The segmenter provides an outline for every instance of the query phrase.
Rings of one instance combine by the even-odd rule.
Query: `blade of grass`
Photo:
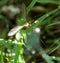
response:
[[[40,24],[44,21],[43,20],[47,18],[51,15],[58,11],[60,8],[58,6],[58,8],[49,12],[45,14],[39,18],[33,23],[31,27],[34,28],[40,25],[42,25]]]
[[[29,12],[35,4],[37,1],[38,0],[32,0],[32,2],[30,4],[26,9],[26,13],[28,14]]]
[[[60,48],[60,39],[59,37],[56,41],[55,39],[55,43],[58,45],[52,49],[49,53],[50,55],[52,53],[59,48]]]
[[[60,22],[58,21],[56,22],[55,22],[51,24],[47,25],[47,27],[51,26],[60,24]]]
[[[51,59],[58,61],[60,61],[60,57],[51,56]]]
[[[48,3],[52,3],[60,5],[60,2],[59,4],[60,0],[55,0],[57,1],[51,0],[38,0],[37,2],[44,4]]]
[[[4,63],[3,56],[3,54],[1,50],[0,52],[0,63]]]
[[[22,35],[19,37],[17,34],[16,36],[16,41],[15,39],[16,44],[14,48],[14,51],[16,55],[15,55],[14,59],[14,63],[25,63],[23,56],[23,47],[22,49],[23,42],[23,36]],[[17,38],[18,36],[20,39]]]

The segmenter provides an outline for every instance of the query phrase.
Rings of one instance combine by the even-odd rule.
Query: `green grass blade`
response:
[[[53,14],[59,10],[59,8],[56,9],[51,11],[45,14],[41,17],[36,20],[32,25],[32,28],[34,28],[40,25],[42,24],[40,23],[42,23],[44,19],[48,18],[49,16]]]
[[[4,63],[3,56],[3,54],[1,50],[0,52],[0,63]]]
[[[58,61],[60,61],[60,57],[51,56],[51,59]]]
[[[47,27],[51,26],[60,24],[60,22],[58,21],[56,22],[55,22],[51,24],[47,25]]]
[[[32,0],[32,2],[30,4],[26,9],[26,13],[28,14],[29,12],[35,4],[37,1],[38,0]]]

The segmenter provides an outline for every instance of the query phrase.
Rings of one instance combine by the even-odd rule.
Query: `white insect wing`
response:
[[[13,28],[12,28],[10,32],[9,30],[8,36],[12,36],[16,34],[19,30],[23,28],[23,26],[17,26]]]

